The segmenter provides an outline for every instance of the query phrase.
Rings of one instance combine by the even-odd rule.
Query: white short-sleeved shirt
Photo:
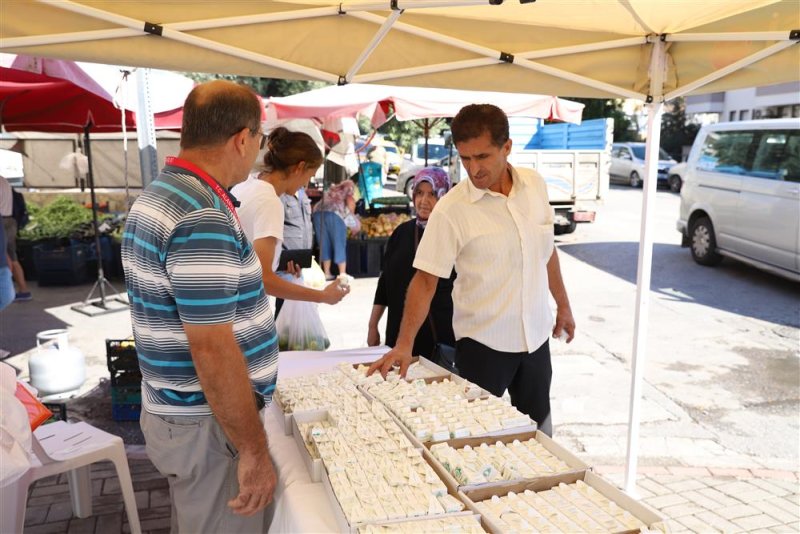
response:
[[[283,205],[273,186],[269,183],[254,176],[250,176],[246,181],[235,186],[231,192],[240,203],[237,212],[243,230],[250,242],[263,238],[272,237],[276,238],[276,248],[272,266],[273,271],[277,271],[283,239],[284,213]]]
[[[448,277],[454,267],[457,273],[453,291],[454,311],[453,325],[456,339],[471,338],[495,350],[505,352],[533,352],[546,341],[552,329],[553,317],[550,309],[547,264],[554,250],[554,213],[549,201],[544,179],[533,169],[515,169],[511,166],[512,188],[508,196],[476,188],[468,178],[458,184],[438,202],[429,219],[414,260],[415,268],[443,278]]]

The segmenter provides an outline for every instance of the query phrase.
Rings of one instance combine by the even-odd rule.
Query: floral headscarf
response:
[[[424,182],[431,184],[434,192],[439,199],[450,190],[452,184],[449,175],[443,168],[432,166],[421,169],[414,178],[412,184],[413,184],[412,191],[416,192],[417,187]]]

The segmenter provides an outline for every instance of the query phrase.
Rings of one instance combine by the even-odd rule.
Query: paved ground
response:
[[[648,348],[640,430],[638,496],[668,517],[674,531],[800,532],[800,483],[798,477],[800,367],[798,357],[800,287],[728,260],[714,270],[695,266],[673,230],[678,197],[659,191],[654,218],[657,223]],[[560,239],[561,261],[579,329],[579,336],[571,345],[553,344],[555,439],[616,483],[622,484],[627,428],[639,191],[613,188],[594,225],[581,225],[575,234]],[[165,483],[143,456],[137,424],[111,422],[103,339],[128,337],[131,325],[125,312],[91,319],[72,311],[67,304],[83,299],[90,288],[34,288],[35,300],[0,311],[0,346],[13,352],[7,361],[20,369],[24,378],[36,330],[68,326],[73,344],[85,352],[88,379],[78,398],[69,401],[69,414],[125,437],[144,530],[155,532],[168,527],[169,501]],[[32,489],[25,532],[124,532],[121,498],[110,468],[101,465],[94,468],[95,517],[72,520],[64,480],[41,481]],[[347,299],[335,307],[319,307],[334,349],[363,346],[376,279],[358,279]]]

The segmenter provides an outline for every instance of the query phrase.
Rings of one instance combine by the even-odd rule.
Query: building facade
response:
[[[758,119],[800,117],[800,81],[781,84],[698,95],[686,96],[685,101],[687,119],[702,124]]]

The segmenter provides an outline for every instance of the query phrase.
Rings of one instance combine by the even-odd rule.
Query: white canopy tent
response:
[[[647,149],[637,286],[626,489],[634,489],[637,459],[639,407],[644,363],[653,239],[648,215],[655,195],[657,154],[663,102],[679,96],[800,80],[800,17],[799,0],[735,0],[699,2],[695,0],[542,0],[520,4],[498,0],[388,0],[377,2],[316,0],[256,2],[247,1],[115,2],[41,0],[28,2],[4,2],[0,7],[0,50],[89,61],[126,64],[171,69],[347,83],[351,82],[550,94],[579,97],[622,97],[643,100],[648,108]]]

